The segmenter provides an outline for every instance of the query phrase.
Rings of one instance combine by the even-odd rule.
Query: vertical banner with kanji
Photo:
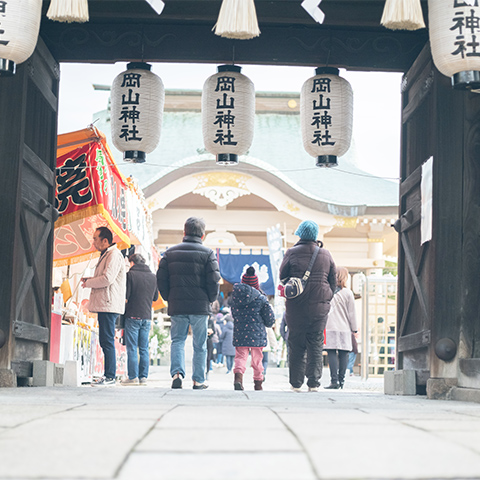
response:
[[[86,259],[96,252],[92,245],[93,232],[100,226],[108,226],[114,234],[114,240],[121,249],[130,246],[128,231],[128,218],[126,200],[127,184],[101,142],[94,140],[61,156],[57,160],[56,178],[57,182],[56,199],[56,207],[59,212],[60,216],[55,225],[55,241],[54,260],[56,267]]]

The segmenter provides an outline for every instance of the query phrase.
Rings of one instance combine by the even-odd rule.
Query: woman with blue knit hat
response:
[[[330,303],[336,287],[336,268],[332,257],[329,251],[323,248],[323,243],[317,239],[319,229],[317,224],[309,219],[300,223],[295,233],[301,238],[292,248],[288,249],[280,267],[279,275],[284,283],[292,277],[302,278],[313,260],[309,276],[302,294],[296,297],[286,300],[286,321],[289,333],[288,339],[289,357],[289,379],[293,391],[300,391],[306,377],[309,391],[318,391],[322,374],[324,333],[330,307]]]

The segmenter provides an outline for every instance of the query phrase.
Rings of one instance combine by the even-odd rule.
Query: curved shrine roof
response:
[[[371,175],[355,166],[356,153],[354,141],[346,155],[338,159],[338,166],[334,168],[320,168],[315,166],[315,159],[307,154],[303,147],[300,128],[300,117],[298,113],[257,113],[255,117],[255,126],[253,143],[247,155],[241,158],[238,166],[220,167],[216,165],[214,156],[204,150],[202,134],[201,113],[197,111],[182,111],[178,112],[166,111],[164,114],[160,142],[156,150],[147,156],[147,162],[142,164],[131,164],[123,162],[121,153],[112,148],[119,166],[123,173],[135,177],[148,197],[164,185],[168,178],[214,169],[225,168],[257,175],[272,184],[287,191],[299,201],[336,215],[353,216],[364,213],[365,207],[393,207],[398,205],[398,183]],[[110,123],[107,119],[107,111],[98,112],[99,122],[95,124],[110,137]]]

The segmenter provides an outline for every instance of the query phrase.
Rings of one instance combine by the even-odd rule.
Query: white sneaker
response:
[[[317,392],[319,391],[319,387],[309,387],[308,390],[308,392]]]
[[[291,386],[291,390],[294,392],[301,392],[301,388],[298,388]]]
[[[91,384],[92,386],[97,387],[104,387],[115,386],[115,382],[116,383],[114,378],[102,377],[101,378],[95,379]]]

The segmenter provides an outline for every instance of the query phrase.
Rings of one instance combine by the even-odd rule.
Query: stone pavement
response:
[[[153,367],[148,386],[98,388],[84,387],[22,388],[0,390],[0,479],[163,479],[167,480],[268,479],[437,479],[480,478],[480,404],[428,400],[424,397],[397,397],[383,395],[381,380],[373,379],[363,382],[357,377],[348,377],[345,390],[329,391],[295,393],[289,390],[287,370],[269,366],[264,392],[254,392],[251,371],[247,372],[244,392],[232,391],[233,376],[223,368],[215,368],[210,375],[210,388],[204,391],[194,391],[188,378],[182,390],[170,390],[168,367]],[[328,384],[328,369],[324,374],[324,383]]]

